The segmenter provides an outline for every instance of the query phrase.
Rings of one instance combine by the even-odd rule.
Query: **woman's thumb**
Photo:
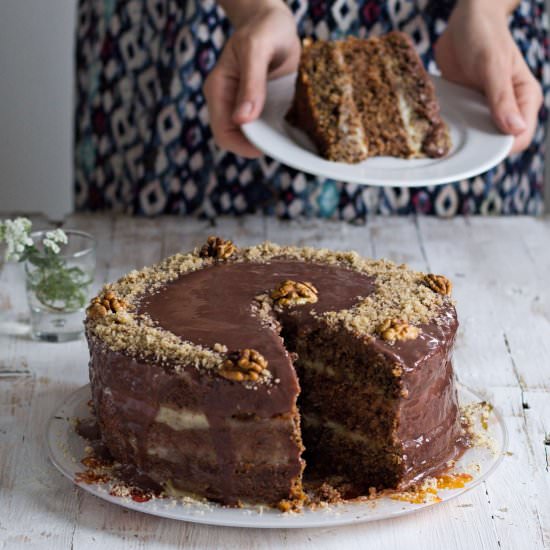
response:
[[[485,93],[489,103],[493,119],[501,131],[508,134],[517,135],[526,129],[527,125],[519,109],[515,95],[513,83],[511,76],[505,75],[493,68],[489,70],[485,86]]]
[[[241,60],[239,84],[233,116],[233,121],[239,125],[254,120],[261,112],[265,102],[267,74],[268,74],[269,58],[264,51],[253,51],[253,48],[248,48]]]

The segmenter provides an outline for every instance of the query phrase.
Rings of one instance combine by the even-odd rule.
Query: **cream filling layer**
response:
[[[180,463],[183,459],[194,461],[199,458],[204,461],[210,462],[214,466],[218,461],[216,452],[213,448],[205,447],[194,449],[185,455],[177,448],[150,443],[147,448],[147,454],[175,464]],[[288,464],[288,458],[282,449],[273,449],[268,452],[257,452],[252,456],[244,456],[237,452],[235,454],[235,462],[248,464],[253,463],[254,467],[273,466],[284,466]]]
[[[186,409],[175,409],[162,405],[161,405],[154,421],[161,424],[164,424],[177,431],[193,429],[206,429],[210,427],[207,417],[204,413],[193,411]]]
[[[425,122],[417,119],[416,114],[410,103],[406,100],[405,93],[399,83],[397,89],[395,90],[398,102],[398,107],[407,138],[407,143],[414,157],[423,156],[422,152],[422,146],[427,130]],[[395,64],[392,60],[392,55],[390,51],[385,57],[384,62],[389,73],[393,75],[394,82],[399,82],[400,79],[395,70]]]
[[[339,47],[335,44],[334,49],[334,59],[341,73],[342,83],[340,89],[342,95],[338,113],[338,121],[337,125],[339,133],[343,138],[345,145],[358,152],[361,157],[367,156],[368,151],[365,133],[358,113],[355,104],[353,94],[353,86],[352,79],[347,70],[343,53]]]
[[[417,156],[421,154],[421,149],[424,137],[424,132],[419,129],[418,125],[412,124],[414,112],[410,105],[405,98],[403,92],[397,90],[398,106],[407,137],[407,142],[414,155]]]
[[[321,426],[332,431],[334,433],[339,437],[361,443],[372,444],[373,440],[365,434],[353,431],[341,424],[330,420],[325,420],[314,414],[302,414],[302,421],[306,424],[317,427]]]
[[[326,376],[331,378],[336,376],[336,372],[334,368],[322,362],[303,359],[300,363],[304,368]]]
[[[190,455],[183,455],[180,450],[173,447],[164,446],[157,444],[149,443],[147,450],[148,455],[157,457],[168,462],[178,463],[184,456],[187,458],[192,459],[200,458],[204,460],[208,460],[215,464],[216,461],[216,454],[214,450],[208,447],[203,447],[199,449],[194,449]]]

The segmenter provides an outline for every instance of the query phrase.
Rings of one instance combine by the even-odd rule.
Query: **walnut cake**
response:
[[[362,39],[352,37],[338,41],[304,41],[296,83],[294,99],[286,118],[289,123],[305,131],[317,146],[321,155],[329,160],[351,163],[356,163],[373,156],[392,156],[405,158],[424,157],[442,157],[448,153],[451,143],[448,129],[440,114],[433,84],[426,72],[410,38],[406,34],[395,31],[381,37]]]
[[[86,332],[89,346],[92,401],[103,444],[136,484],[155,487],[169,495],[198,495],[224,504],[261,503],[288,509],[305,502],[304,482],[338,480],[353,495],[367,494],[374,489],[403,489],[445,469],[464,449],[465,439],[460,420],[450,356],[458,324],[449,281],[441,275],[420,273],[384,260],[363,259],[356,253],[284,246],[268,243],[241,249],[220,237],[210,237],[205,245],[187,254],[175,254],[157,265],[132,272],[104,288],[87,309]]]

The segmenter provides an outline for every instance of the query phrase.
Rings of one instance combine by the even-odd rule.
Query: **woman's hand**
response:
[[[478,89],[487,97],[495,123],[505,133],[515,135],[515,140],[512,152],[522,151],[530,144],[536,128],[538,112],[542,104],[543,98],[540,85],[531,72],[514,41],[508,28],[507,13],[502,7],[504,3],[474,0],[459,0],[446,29],[435,45],[435,55],[437,63],[444,77],[457,83]]]
[[[217,64],[208,77],[204,86],[204,93],[207,101],[211,126],[216,143],[222,148],[233,152],[243,157],[254,158],[262,154],[245,137],[241,131],[240,125],[256,119],[262,111],[265,101],[267,80],[293,72],[297,69],[300,55],[300,43],[297,33],[295,21],[291,12],[282,0],[256,0],[242,3],[240,9],[237,8],[239,1],[222,3],[235,27],[235,31],[226,44]]]

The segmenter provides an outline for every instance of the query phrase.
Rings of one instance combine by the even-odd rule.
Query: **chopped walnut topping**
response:
[[[234,381],[257,381],[266,371],[268,363],[264,357],[260,353],[253,349],[244,349],[229,353],[227,358],[222,364],[220,372],[221,376]]]
[[[100,303],[92,303],[87,310],[87,317],[94,320],[101,318],[107,315],[107,309]]]
[[[232,241],[223,239],[215,236],[210,236],[200,250],[199,256],[204,258],[208,257],[221,260],[226,260],[236,252],[236,248]]]
[[[452,282],[443,275],[427,274],[425,277],[425,282],[430,289],[437,293],[444,295],[450,295],[452,291]]]
[[[303,305],[307,303],[316,303],[318,300],[318,290],[309,282],[298,282],[290,280],[286,280],[278,285],[270,294],[276,305],[284,307],[289,306]]]
[[[219,343],[215,343],[213,347],[213,350],[218,353],[227,353],[228,351],[228,347],[223,344]]]
[[[404,340],[416,339],[420,332],[418,328],[401,319],[385,319],[378,328],[378,331],[383,339],[387,341]]]
[[[356,334],[363,335],[381,334],[378,328],[385,319],[405,319],[415,327],[438,318],[442,307],[448,302],[446,295],[435,292],[428,286],[425,274],[407,269],[404,265],[398,266],[386,260],[372,260],[363,258],[357,253],[305,247],[281,246],[268,242],[246,248],[234,248],[222,240],[212,236],[203,249],[208,255],[204,257],[200,248],[189,254],[176,254],[153,266],[129,273],[114,283],[107,285],[87,310],[86,326],[89,337],[100,340],[111,350],[126,353],[132,356],[147,357],[173,366],[175,372],[182,372],[189,367],[219,371],[227,357],[227,350],[220,346],[206,348],[190,341],[185,341],[154,323],[147,315],[138,315],[134,312],[142,296],[156,294],[166,283],[210,265],[214,257],[219,258],[217,244],[226,243],[220,250],[222,257],[233,249],[231,261],[263,264],[282,259],[336,266],[364,274],[372,279],[374,292],[358,298],[354,305],[346,309],[313,314],[326,321],[329,326],[342,326]],[[271,312],[275,301],[268,292],[255,299],[252,311],[265,326],[273,326],[275,317]],[[257,383],[280,383],[278,379],[271,379],[271,373],[265,368]],[[227,376],[247,380],[239,367],[224,370],[238,372]],[[122,308],[110,302],[114,298],[122,299]]]
[[[109,290],[101,296],[98,296],[92,299],[90,305],[87,310],[87,317],[94,320],[104,317],[109,313],[121,314],[117,317],[124,318],[124,310],[128,308],[128,304],[125,300],[117,298],[117,297],[113,291]]]

